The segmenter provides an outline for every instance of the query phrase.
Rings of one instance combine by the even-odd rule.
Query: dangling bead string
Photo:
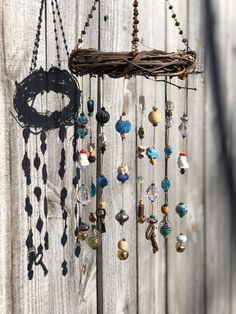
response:
[[[141,161],[138,163],[139,167],[139,178],[138,182],[139,186],[139,200],[138,205],[137,222],[141,224],[145,222],[146,218],[144,214],[144,210],[143,189],[143,183],[144,185],[143,178],[143,161],[145,154],[145,148],[143,145],[143,139],[145,135],[144,125],[143,123],[145,107],[145,99],[143,93],[143,76],[141,79],[141,94],[138,99],[137,103],[141,112],[141,122],[140,120],[141,125],[139,128],[138,133],[137,135],[140,140],[140,146],[138,146],[137,157]],[[138,93],[137,88],[138,88],[136,83],[136,100]]]
[[[41,31],[42,20],[44,7],[45,3],[45,0],[41,0],[41,4],[39,13],[37,29],[34,45],[31,62],[30,71],[31,72],[35,70],[37,66],[37,63],[38,51],[40,39]]]
[[[151,241],[154,255],[159,249],[156,240],[156,225],[158,221],[154,213],[155,208],[153,207],[156,201],[158,206],[159,191],[155,184],[155,173],[157,172],[151,169],[152,175],[152,181],[146,192],[151,206],[151,214],[147,220],[148,224],[146,231],[146,239]],[[148,116],[149,121],[153,126],[153,136],[152,147],[148,147],[146,151],[147,157],[150,159],[151,167],[154,167],[157,162],[157,160],[160,156],[160,152],[156,147],[156,128],[161,121],[161,114],[157,106],[157,98],[156,83],[155,79],[154,92],[154,105],[151,111]]]
[[[83,30],[81,32],[80,38],[78,40],[76,48],[78,49],[81,44],[82,44],[84,36],[86,35],[86,30],[90,25],[90,21],[93,17],[93,13],[96,9],[97,7],[96,8],[98,1],[99,3],[99,0],[95,0],[93,3],[93,4],[87,17],[87,19],[84,26]]]
[[[34,272],[33,271],[33,266],[35,258],[36,251],[33,242],[32,218],[33,211],[33,207],[31,203],[32,197],[31,193],[33,189],[30,189],[31,181],[31,167],[30,160],[28,154],[28,145],[30,134],[30,129],[28,128],[24,128],[22,132],[24,140],[25,148],[25,153],[22,162],[22,169],[23,169],[26,180],[26,189],[25,206],[25,210],[27,214],[28,218],[28,235],[26,241],[27,252],[28,262],[27,268],[28,272],[28,277],[30,281],[33,277]]]
[[[104,174],[104,153],[106,149],[106,136],[104,133],[104,125],[108,122],[110,118],[110,114],[106,111],[104,106],[105,98],[105,84],[104,77],[102,77],[101,89],[100,100],[101,108],[99,108],[96,115],[96,119],[101,128],[101,132],[98,136],[98,145],[100,149],[100,169],[98,169],[99,173],[98,171],[97,185],[99,188],[98,198],[99,197],[97,212],[96,211],[97,217],[97,227],[98,235],[99,237],[99,233],[105,233],[106,231],[105,220],[106,212],[106,208],[107,206],[105,200],[103,199],[103,195],[104,189],[108,184],[109,183],[108,179]]]
[[[165,198],[165,203],[162,205],[161,210],[163,214],[164,215],[162,220],[159,225],[159,230],[162,236],[166,239],[171,233],[172,229],[168,220],[169,207],[168,200],[168,193],[170,186],[170,181],[168,177],[168,160],[171,155],[173,151],[173,147],[169,145],[169,129],[172,125],[172,121],[173,103],[168,100],[167,91],[167,83],[165,86],[165,146],[164,150],[165,154],[165,169],[164,178],[161,183],[161,186],[164,192]]]
[[[69,58],[69,54],[70,56],[67,43],[65,35],[64,28],[62,22],[61,14],[60,13],[59,6],[57,0],[55,0],[55,1],[57,12],[58,17],[60,25],[61,32],[62,36],[65,49],[67,57],[68,58]]]
[[[49,243],[48,224],[48,205],[47,190],[48,172],[47,167],[45,154],[47,149],[47,145],[46,141],[47,137],[46,132],[43,130],[42,129],[40,136],[41,146],[40,144],[40,149],[43,156],[42,176],[42,178],[44,186],[43,192],[44,194],[44,200],[43,204],[45,221],[45,227],[44,242],[44,246],[45,250],[48,250],[49,248]],[[41,96],[41,108],[43,104],[42,98],[42,94]],[[37,134],[36,137],[37,139]]]
[[[168,7],[169,10],[171,11],[172,15],[171,17],[173,18],[175,22],[175,26],[178,28],[179,32],[179,34],[182,38],[182,42],[186,47],[187,50],[191,50],[189,46],[188,45],[188,40],[184,35],[184,33],[180,25],[180,23],[175,12],[173,8],[173,6],[169,0],[166,0]]]
[[[54,30],[55,39],[57,55],[58,67],[61,68],[61,63],[59,47],[58,34],[57,26],[56,15],[54,4],[54,0],[51,0],[51,4],[53,16]]]
[[[126,213],[124,207],[124,186],[125,182],[129,179],[129,175],[128,168],[125,164],[124,162],[125,156],[124,142],[126,134],[130,131],[131,127],[131,123],[130,122],[127,118],[126,113],[123,111],[122,115],[121,115],[119,120],[116,123],[115,127],[117,132],[119,132],[121,136],[122,142],[122,157],[121,166],[118,167],[117,172],[118,172],[117,179],[122,184],[121,187],[121,198],[122,200],[121,205],[121,209],[116,216],[116,220],[118,221],[121,226],[121,239],[118,243],[118,258],[121,260],[125,260],[128,258],[129,254],[127,250],[128,249],[128,245],[124,238],[123,239],[124,233],[124,226],[125,222],[129,219],[129,217]],[[124,77],[123,86],[123,110],[125,106],[125,79]]]

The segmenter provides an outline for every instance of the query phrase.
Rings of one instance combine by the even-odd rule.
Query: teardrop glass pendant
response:
[[[155,202],[155,201],[157,198],[159,194],[159,192],[155,184],[156,183],[152,183],[147,189],[146,191],[146,195],[151,203]]]
[[[88,205],[91,199],[90,198],[89,192],[87,186],[85,184],[81,184],[81,185],[78,190],[78,201],[81,205],[85,207],[86,206]]]

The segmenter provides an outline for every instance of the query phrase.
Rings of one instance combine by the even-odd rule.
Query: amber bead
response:
[[[91,212],[89,216],[89,221],[93,223],[96,222],[97,218],[96,219],[96,214],[92,212]]]
[[[100,200],[98,204],[98,208],[101,209],[105,209],[107,205],[105,201],[104,200]]]
[[[167,214],[168,214],[170,209],[169,208],[167,204],[164,204],[161,208],[161,212],[166,215]]]
[[[81,231],[79,233],[79,240],[84,241],[88,236],[87,232]]]

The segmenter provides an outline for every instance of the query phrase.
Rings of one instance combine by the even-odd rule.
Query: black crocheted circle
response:
[[[16,83],[16,90],[14,96],[14,107],[17,114],[18,120],[23,127],[28,127],[36,129],[49,130],[58,128],[64,125],[73,125],[77,117],[80,105],[80,91],[78,83],[75,77],[72,76],[68,71],[53,67],[49,71],[45,71],[41,68],[33,72],[29,75],[20,83]],[[69,99],[69,104],[60,111],[49,112],[45,113],[39,112],[32,105],[37,95],[50,92],[52,91],[67,96]]]

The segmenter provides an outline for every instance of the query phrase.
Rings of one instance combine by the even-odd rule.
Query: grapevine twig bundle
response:
[[[181,51],[169,53],[157,50],[134,52],[104,52],[93,49],[76,49],[71,54],[69,61],[69,67],[72,73],[81,76],[89,74],[92,75],[107,75],[112,78],[116,78],[136,76],[158,77],[162,76],[167,77],[179,77],[181,80],[185,78],[194,71],[196,64],[196,53],[193,51]]]

